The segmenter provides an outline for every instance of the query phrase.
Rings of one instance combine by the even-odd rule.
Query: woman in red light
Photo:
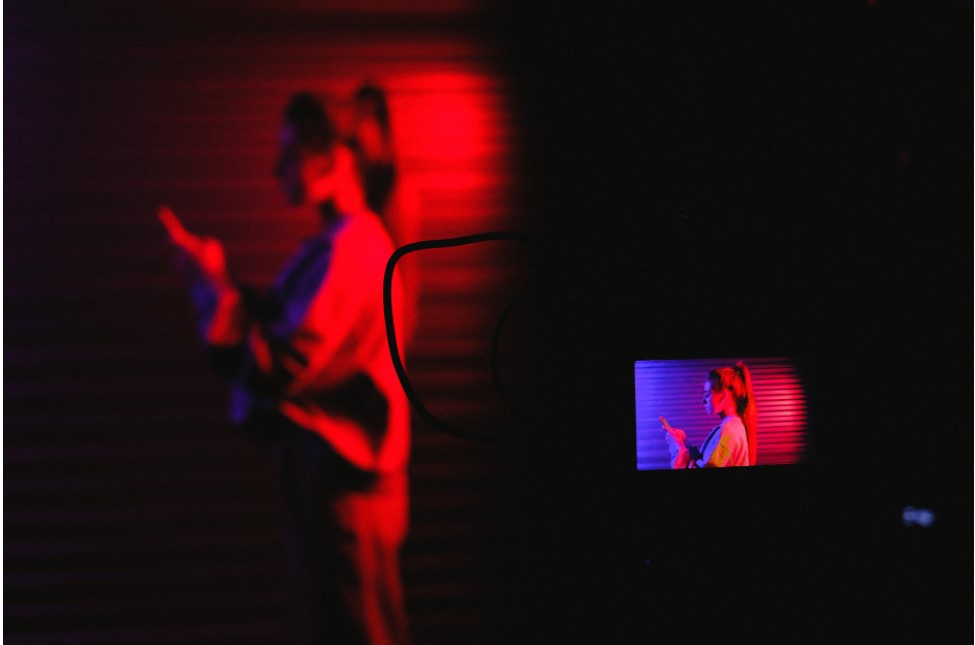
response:
[[[757,452],[756,437],[757,409],[754,399],[750,372],[745,364],[740,361],[733,366],[720,367],[710,371],[704,383],[704,394],[703,401],[707,414],[717,414],[722,421],[713,428],[700,449],[686,444],[686,433],[681,429],[671,427],[665,418],[660,417],[671,454],[671,468],[746,466],[755,464]]]
[[[319,222],[319,230],[298,249],[270,288],[261,293],[238,284],[228,272],[221,242],[188,232],[168,207],[158,213],[189,277],[193,299],[199,310],[199,335],[231,387],[231,421],[266,448],[279,480],[292,578],[296,641],[303,644],[402,645],[410,641],[399,560],[408,525],[408,462],[411,438],[409,405],[394,369],[386,339],[383,306],[384,270],[394,246],[379,217],[369,210],[356,174],[354,156],[344,145],[322,102],[305,92],[295,94],[285,108],[280,133],[280,154],[275,171],[288,202]],[[400,291],[399,281],[394,279],[394,294]]]

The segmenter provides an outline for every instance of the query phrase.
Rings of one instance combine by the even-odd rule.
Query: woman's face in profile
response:
[[[712,383],[709,379],[704,382],[704,394],[703,401],[707,415],[715,414],[721,407],[721,401],[724,396],[722,392],[715,392],[712,387]]]

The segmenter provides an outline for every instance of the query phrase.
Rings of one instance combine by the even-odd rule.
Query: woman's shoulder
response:
[[[746,434],[746,432],[744,424],[741,418],[737,416],[728,416],[723,420],[721,425],[723,434],[731,433],[740,434],[743,438]]]
[[[356,262],[361,262],[368,258],[380,258],[384,268],[386,261],[393,252],[394,246],[388,231],[379,216],[366,209],[346,214],[346,220],[340,246],[352,254]]]

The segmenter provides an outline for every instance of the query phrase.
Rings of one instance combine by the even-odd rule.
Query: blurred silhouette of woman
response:
[[[233,424],[266,448],[279,480],[291,571],[296,642],[306,645],[406,645],[410,640],[400,569],[400,552],[408,527],[408,464],[411,434],[409,405],[395,371],[387,343],[383,307],[384,270],[394,246],[377,215],[368,209],[356,174],[353,154],[343,145],[324,105],[310,92],[295,93],[283,111],[275,173],[288,202],[319,223],[319,231],[298,248],[270,289],[258,297],[231,278],[221,241],[188,232],[167,206],[158,212],[190,281],[191,293],[199,311],[199,329],[215,365],[231,384],[230,413]]]

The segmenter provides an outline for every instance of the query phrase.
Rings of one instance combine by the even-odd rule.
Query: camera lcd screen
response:
[[[722,418],[705,405],[706,384],[711,369],[734,365],[740,361],[746,365],[751,376],[752,393],[757,410],[755,437],[757,453],[753,466],[793,464],[807,461],[809,451],[807,387],[796,361],[787,357],[700,358],[653,360],[636,360],[634,366],[636,421],[636,469],[641,470],[672,469],[672,451],[668,444],[666,425],[683,430],[687,446],[702,447]]]

